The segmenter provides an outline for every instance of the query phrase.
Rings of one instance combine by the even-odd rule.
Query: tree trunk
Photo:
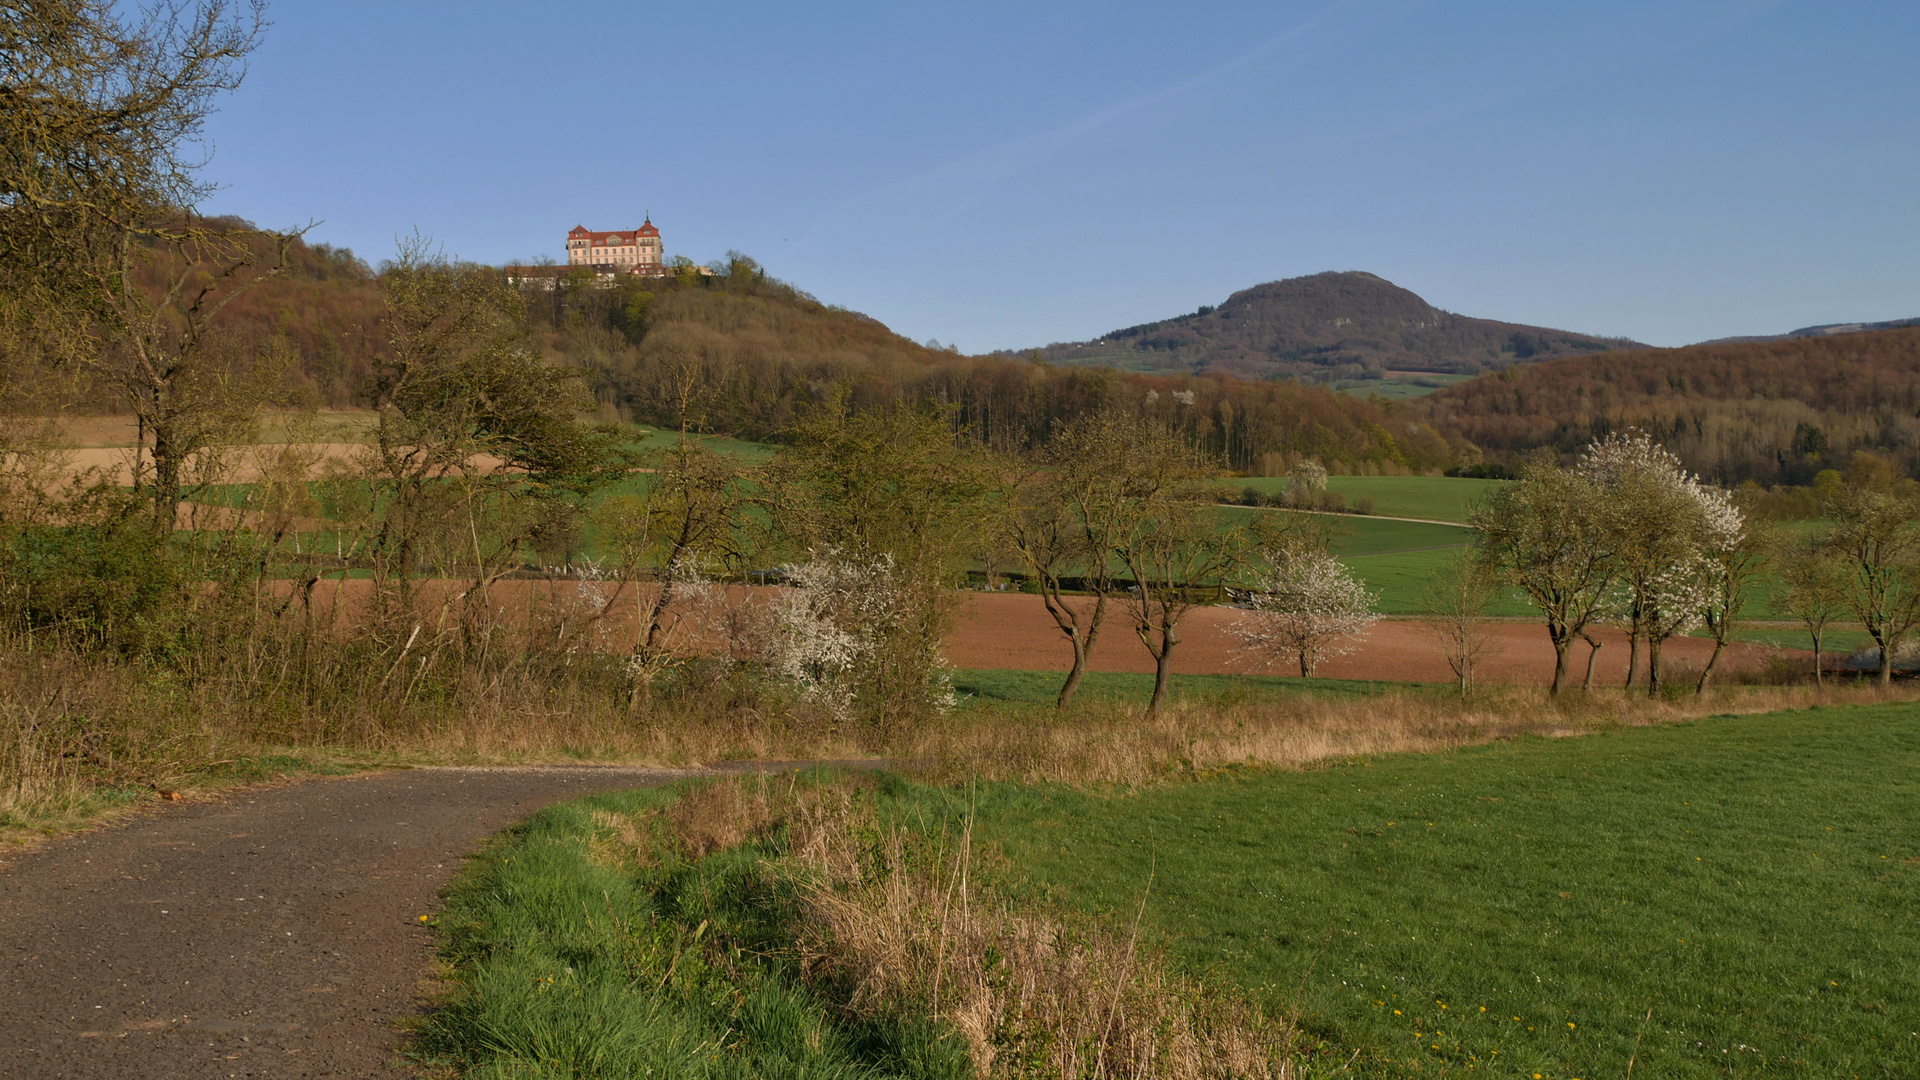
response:
[[[1154,689],[1147,712],[1148,717],[1157,716],[1165,700],[1171,673],[1171,654],[1177,642],[1169,636],[1163,638],[1162,646],[1156,657],[1156,672]]]
[[[1881,646],[1877,681],[1883,687],[1890,687],[1894,652],[1896,643],[1890,640]]]
[[[1648,696],[1656,700],[1660,694],[1660,658],[1662,639],[1650,634],[1647,642],[1648,664]]]
[[[1060,691],[1056,703],[1056,710],[1063,710],[1068,707],[1082,682],[1086,665],[1088,649],[1081,635],[1076,631],[1069,635],[1073,653],[1072,666]]]
[[[1724,649],[1725,645],[1724,641],[1716,639],[1715,646],[1707,664],[1703,670],[1698,684],[1696,688],[1696,695],[1703,695],[1709,680]]]
[[[1597,653],[1602,644],[1593,638],[1588,638],[1583,635],[1583,639],[1589,644],[1590,649],[1582,687],[1583,692],[1590,691],[1593,682]]]
[[[1638,632],[1629,632],[1629,642],[1630,650],[1624,687],[1631,688],[1635,683],[1641,648],[1641,639]]]
[[[1814,671],[1816,687],[1821,687],[1823,683],[1823,669],[1821,651],[1821,634],[1816,631],[1810,631],[1810,636],[1812,640],[1814,656]]]
[[[1550,635],[1556,658],[1553,678],[1550,689],[1550,696],[1558,697],[1563,687],[1567,666],[1567,655],[1570,644],[1570,638],[1556,635]]]
[[[1070,705],[1083,680],[1090,654],[1104,620],[1107,597],[1098,593],[1084,632],[1079,628],[1077,616],[1064,606],[1064,600],[1056,594],[1046,596],[1047,607],[1061,630],[1068,637],[1073,650],[1073,664],[1057,699],[1056,709],[1063,710]]]

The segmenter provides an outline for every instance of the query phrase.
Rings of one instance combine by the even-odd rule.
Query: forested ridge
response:
[[[603,400],[653,424],[693,426],[752,438],[776,439],[806,411],[842,394],[855,410],[926,398],[951,405],[956,423],[981,442],[1000,447],[1037,447],[1056,423],[1105,403],[1125,403],[1181,424],[1237,471],[1280,474],[1302,457],[1316,457],[1345,472],[1433,472],[1449,467],[1473,451],[1392,405],[1363,401],[1300,384],[1182,376],[1154,376],[993,357],[967,357],[914,344],[869,318],[828,305],[769,277],[743,257],[712,277],[629,283],[538,303],[549,349],[598,373]]]
[[[1611,431],[1641,428],[1681,457],[1687,467],[1723,483],[1803,484],[1824,468],[1843,466],[1854,451],[1867,451],[1894,462],[1910,474],[1920,470],[1920,327],[1876,332],[1603,354],[1518,367],[1453,386],[1411,404],[1411,411],[1438,428],[1472,443],[1493,459],[1512,461],[1542,446],[1568,456]]]

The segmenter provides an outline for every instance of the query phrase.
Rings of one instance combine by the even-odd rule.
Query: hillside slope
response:
[[[850,408],[883,408],[902,401],[940,401],[977,440],[1000,447],[1038,446],[1056,423],[1085,409],[1117,404],[1159,415],[1186,428],[1235,470],[1276,475],[1302,456],[1315,456],[1337,470],[1393,474],[1432,473],[1476,456],[1472,448],[1398,412],[1400,406],[1366,401],[1305,385],[1188,376],[1157,376],[990,357],[969,357],[916,344],[866,316],[822,303],[741,259],[712,277],[623,282],[615,288],[536,299],[538,333],[550,354],[595,371],[604,403],[637,421],[777,440],[798,416],[843,394]]]
[[[1195,313],[1117,330],[1094,342],[1056,344],[1039,351],[1051,362],[1115,367],[1123,370],[1228,375],[1251,380],[1289,376],[1317,381],[1377,377],[1388,370],[1470,374],[1499,369],[1519,362],[1645,346],[1619,339],[1604,339],[1564,331],[1457,315],[1435,308],[1415,293],[1365,272],[1329,272],[1262,284],[1233,294],[1218,307],[1203,307]]]
[[[1822,468],[1840,466],[1856,450],[1891,458],[1911,475],[1920,469],[1920,326],[1885,331],[1602,354],[1512,368],[1447,388],[1408,405],[1409,412],[1505,461],[1541,447],[1572,454],[1591,439],[1625,427],[1640,427],[1667,444],[1695,470],[1722,482],[1804,483]]]

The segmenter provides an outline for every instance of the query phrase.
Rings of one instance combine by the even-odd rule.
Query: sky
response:
[[[279,227],[317,222],[309,238],[351,248],[375,264],[417,228],[454,256],[494,263],[563,254],[568,228],[629,229],[650,213],[670,253],[708,262],[737,249],[821,300],[868,313],[904,334],[979,352],[1074,340],[1194,310],[1257,283],[1328,270],[1369,270],[1452,312],[1670,345],[1819,324],[1920,316],[1920,5],[1907,0],[1610,0],[1606,3],[1352,1],[1348,2],[840,4],[278,0],[245,82],[207,123],[207,178],[222,188],[203,208]]]

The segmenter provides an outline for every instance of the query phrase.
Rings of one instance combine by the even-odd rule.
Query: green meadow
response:
[[[1346,761],[1300,771],[1244,767],[1142,787],[986,784],[934,788],[885,778],[872,794],[882,822],[949,835],[970,821],[993,889],[1016,904],[1067,908],[1131,924],[1185,969],[1295,1015],[1318,1052],[1309,1073],[1374,1078],[1478,1076],[1575,1080],[1637,1076],[1663,1079],[1909,1077],[1920,1054],[1920,832],[1920,707],[1902,704],[1801,710]],[[433,1020],[426,1046],[487,1076],[641,1076],[648,1067],[692,1075],[962,1075],[950,1041],[902,1016],[883,1023],[850,1023],[801,981],[789,948],[792,907],[754,871],[763,842],[637,873],[594,859],[592,809],[631,810],[674,797],[668,790],[587,799],[543,812],[482,855],[455,884],[440,922],[462,991]],[[1006,687],[1007,672],[962,676]]]
[[[1503,481],[1448,477],[1398,476],[1333,476],[1328,478],[1328,489],[1341,492],[1350,508],[1359,498],[1368,497],[1375,499],[1374,515],[1404,517],[1464,523],[1474,502],[1492,493]],[[1285,477],[1261,477],[1232,481],[1236,488],[1251,487],[1263,492],[1277,494],[1285,490],[1289,482]]]
[[[1245,769],[1193,783],[1102,793],[1059,787],[985,786],[972,797],[977,830],[997,842],[1038,896],[1129,916],[1142,901],[1151,933],[1189,963],[1296,1008],[1315,1032],[1355,1052],[1357,1076],[1621,1077],[1631,1057],[1639,1077],[1904,1077],[1920,1056],[1920,832],[1920,708],[1898,705],[1786,712],[1561,739],[1534,738],[1443,754],[1394,756],[1303,772]]]

